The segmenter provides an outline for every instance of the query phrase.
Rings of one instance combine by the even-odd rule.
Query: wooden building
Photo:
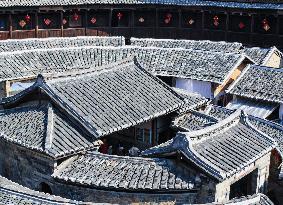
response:
[[[283,41],[283,6],[281,0],[272,2],[253,1],[253,4],[245,0],[225,1],[214,1],[200,0],[194,1],[190,0],[186,1],[177,0],[161,1],[154,0],[150,1],[128,0],[123,0],[118,2],[105,0],[101,1],[90,0],[88,1],[79,0],[74,2],[57,0],[51,1],[36,0],[28,1],[11,1],[5,0],[0,2],[0,39],[13,39],[43,37],[98,36],[121,35],[127,38],[134,37],[172,38],[183,39],[202,39],[232,41],[241,42],[246,45],[254,45],[264,47],[276,46],[282,49]]]

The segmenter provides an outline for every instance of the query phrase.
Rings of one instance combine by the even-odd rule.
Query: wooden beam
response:
[[[13,27],[12,18],[12,14],[9,14],[9,37],[11,40],[12,36]]]

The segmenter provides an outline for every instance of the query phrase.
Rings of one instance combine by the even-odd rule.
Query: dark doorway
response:
[[[257,174],[258,170],[257,169],[255,170],[238,181],[231,185],[230,194],[230,199],[232,199],[236,197],[251,195],[256,193],[256,188]]]
[[[52,189],[51,188],[47,183],[43,182],[41,184],[40,182],[39,189],[40,191],[46,193],[50,194],[51,196],[52,194]]]

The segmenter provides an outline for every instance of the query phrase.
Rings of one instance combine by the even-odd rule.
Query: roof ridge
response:
[[[54,112],[53,107],[49,102],[48,107],[47,124],[46,132],[45,137],[45,142],[44,147],[45,151],[49,152],[49,148],[50,150],[52,146],[53,137],[53,133],[54,119]]]
[[[270,67],[263,65],[258,65],[254,64],[250,66],[253,68],[260,69],[269,71],[274,72],[281,72],[279,73],[283,72],[283,67],[279,68]]]

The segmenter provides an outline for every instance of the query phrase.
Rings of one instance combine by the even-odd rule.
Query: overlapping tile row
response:
[[[233,54],[217,53],[206,51],[200,51],[185,49],[147,48],[126,46],[122,47],[85,47],[53,49],[48,49],[29,51],[24,51],[16,53],[0,54],[0,80],[22,78],[36,75],[42,73],[56,73],[63,72],[67,70],[74,70],[87,69],[91,67],[104,65],[135,55],[142,66],[154,75],[181,77],[198,80],[213,82],[221,84],[230,72],[237,65],[246,59],[246,56],[242,54]]]
[[[172,124],[173,127],[183,131],[190,131],[199,130],[216,123],[218,122],[218,120],[212,117],[200,112],[194,111],[189,111],[189,112],[182,114],[175,118]]]
[[[273,139],[254,128],[249,121],[248,116],[241,112],[237,111],[224,120],[200,130],[188,132],[177,133],[176,137],[168,143],[164,145],[151,148],[143,152],[142,155],[147,156],[158,156],[174,152],[178,150],[184,153],[185,157],[194,163],[210,175],[221,181],[226,178],[231,176],[244,167],[248,166],[256,160],[272,150],[277,144]]]
[[[197,109],[198,108],[205,105],[206,104],[208,100],[204,97],[196,93],[192,93],[182,89],[173,87],[171,88],[177,93],[184,99],[185,103],[183,107],[178,111],[180,113],[185,112],[187,110]]]
[[[243,52],[250,57],[256,62],[256,64],[260,65],[264,65],[272,53],[277,50],[279,52],[276,47],[266,48],[254,47],[250,47],[252,48],[244,48]]]
[[[45,104],[41,106],[34,106],[19,108],[15,108],[2,111],[0,118],[0,130],[1,134],[0,139],[15,143],[21,146],[39,151],[55,158],[64,156],[87,149],[93,148],[98,146],[97,142],[86,134],[76,128],[72,122],[68,120],[67,116],[63,116],[59,112],[50,105]]]
[[[46,85],[51,89],[53,94],[58,97],[72,109],[82,117],[84,121],[90,124],[95,130],[97,137],[109,134],[116,131],[129,127],[176,110],[183,106],[185,102],[183,98],[157,78],[152,76],[147,72],[136,62],[129,60],[109,65],[109,67],[104,67],[99,71],[79,76],[60,78],[47,81]],[[192,106],[195,106],[193,101]]]
[[[76,205],[83,204],[92,204],[90,203],[84,203],[77,201],[71,200],[56,196],[47,194],[29,189],[11,181],[5,178],[0,176],[0,204],[3,205],[11,204],[16,205],[37,205],[41,204],[48,205],[61,205],[66,204],[64,205],[78,204]]]
[[[253,99],[262,100],[277,103],[283,103],[283,86],[282,88],[283,80],[283,69],[277,69],[252,65],[254,66],[248,66],[242,73],[236,81],[228,88],[227,93],[233,94],[239,96],[245,97]]]
[[[125,44],[125,38],[123,37],[92,37],[82,36],[80,37],[72,37],[58,38],[32,39],[10,40],[0,41],[0,53],[5,52],[9,52],[25,50],[39,49],[60,48],[76,47],[91,46],[124,46]]]
[[[195,188],[193,174],[187,172],[185,174],[177,170],[173,162],[167,159],[149,159],[134,157],[126,157],[105,155],[90,153],[78,157],[68,164],[61,167],[59,166],[57,171],[53,174],[54,178],[77,184],[90,186],[94,188],[120,190],[156,190],[160,191],[181,190],[190,190]]]
[[[163,39],[141,38],[131,38],[130,41],[133,46],[149,47],[153,47],[174,48],[181,48],[199,50],[211,51],[216,52],[220,52],[235,53],[240,52],[243,46],[241,43],[237,43],[237,42],[233,43],[221,41],[215,41],[203,40],[199,41],[195,40],[183,40]]]
[[[6,0],[0,2],[0,7],[17,7],[28,6],[32,7],[49,6],[83,5],[96,4],[106,4],[110,5],[115,4],[125,4],[129,5],[142,4],[169,5],[190,6],[207,6],[220,7],[243,8],[249,8],[278,9],[283,9],[283,6],[280,4],[269,2],[263,2],[253,3],[247,2],[243,0],[243,2],[223,1],[219,1],[197,0],[142,0],[102,0],[104,1],[98,0],[77,0],[73,1],[67,0],[57,0],[53,1],[49,0],[39,0],[41,1],[33,0]]]
[[[251,205],[273,205],[273,202],[265,195],[261,193],[260,193],[249,196],[242,197],[240,198],[236,198],[231,200],[224,204],[231,205],[236,205],[240,204]],[[215,204],[217,204],[216,202]]]
[[[234,110],[227,109],[224,107],[214,105],[210,104],[212,105],[208,105],[204,111],[204,113],[213,117],[219,120],[222,120],[226,118],[232,114],[232,113],[236,111]]]

